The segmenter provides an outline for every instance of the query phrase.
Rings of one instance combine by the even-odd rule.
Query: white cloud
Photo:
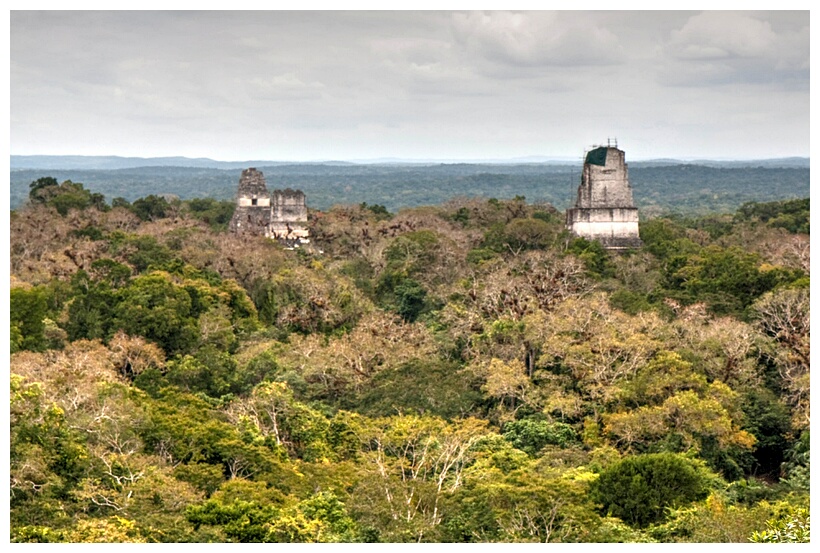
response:
[[[692,60],[739,57],[743,58],[756,57],[765,57],[779,38],[773,31],[769,23],[735,12],[707,11],[694,16],[679,30],[672,31],[668,46],[671,54],[676,57]]]
[[[756,12],[747,13],[709,11],[693,16],[680,28],[671,32],[664,50],[668,58],[664,68],[660,73],[661,80],[667,84],[685,86],[700,86],[712,84],[780,84],[785,87],[808,87],[809,55],[809,23],[806,11],[801,19],[799,12],[794,19],[799,22],[802,18],[805,24],[784,26],[777,29],[766,18],[769,14]]]
[[[584,19],[574,12],[468,12],[452,14],[452,27],[454,36],[468,51],[488,61],[525,67],[590,65],[594,66],[607,65],[620,62],[623,53],[617,37],[607,29]]]
[[[746,152],[765,134],[787,137],[779,147],[799,155],[808,152],[809,12],[450,12],[273,12],[11,12],[11,143],[13,153],[109,153],[153,154],[243,158],[287,155],[298,158],[391,156],[422,157],[546,155],[574,154],[588,144],[615,134],[625,143],[646,144],[660,155],[673,136],[676,153],[687,140],[693,155],[722,149],[717,137],[733,136],[731,147]]]

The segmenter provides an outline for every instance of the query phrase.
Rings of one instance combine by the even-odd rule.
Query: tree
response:
[[[752,307],[760,329],[775,340],[778,345],[775,358],[782,380],[789,394],[789,402],[795,408],[794,423],[797,428],[807,428],[809,423],[810,369],[810,313],[809,290],[804,288],[774,290],[760,298]]]
[[[191,297],[185,289],[174,284],[167,273],[156,272],[137,277],[125,288],[119,294],[120,301],[114,309],[114,327],[121,329],[130,335],[142,336],[154,342],[170,355],[179,352],[189,351],[196,343],[199,332],[197,321],[192,315],[192,306]]]
[[[51,521],[51,517],[42,513],[50,511],[48,506],[54,499],[66,495],[79,480],[87,467],[87,454],[81,435],[70,426],[64,410],[48,399],[50,395],[43,384],[12,372],[10,382],[10,437],[9,456],[10,502],[13,512],[12,519],[22,525],[41,524]]]
[[[611,435],[617,443],[629,450],[637,446],[645,448],[649,444],[667,439],[684,451],[694,447],[700,452],[713,440],[722,448],[736,447],[750,451],[756,441],[754,436],[739,427],[738,420],[742,415],[737,401],[738,395],[721,382],[713,382],[701,395],[689,389],[670,395],[661,405],[640,407],[631,411],[604,414],[605,431]]]
[[[526,452],[532,456],[536,456],[545,445],[554,445],[565,447],[578,440],[577,434],[572,426],[564,423],[533,419],[525,419],[507,422],[503,428],[503,436],[516,448]]]
[[[638,370],[632,379],[622,385],[625,399],[634,406],[647,405],[658,405],[679,391],[691,390],[701,394],[708,386],[706,377],[694,369],[693,364],[682,359],[678,353],[662,350]]]
[[[691,359],[697,359],[697,364],[702,367],[702,372],[711,380],[719,380],[733,386],[746,386],[758,384],[761,379],[760,354],[768,349],[768,341],[754,326],[730,317],[709,317],[704,313],[691,307],[682,311],[672,325],[678,337],[679,347]]]
[[[236,206],[235,202],[227,200],[219,201],[212,198],[193,198],[183,203],[189,212],[196,218],[208,224],[211,228],[225,230],[232,216]]]
[[[321,265],[317,265],[310,270],[300,267],[281,267],[269,276],[249,282],[250,295],[263,322],[283,329],[307,334],[313,332],[331,332],[337,329],[349,329],[366,313],[372,310],[372,305],[347,277],[326,271]]]
[[[425,306],[425,301],[427,293],[425,289],[418,282],[413,279],[404,279],[401,283],[394,287],[393,292],[396,298],[396,312],[407,322],[412,322],[416,320],[421,313]]]
[[[386,416],[398,413],[423,415],[427,414],[449,419],[461,416],[476,415],[483,400],[475,379],[456,362],[437,358],[416,358],[394,367],[389,367],[378,372],[358,394],[345,397],[342,402],[343,407],[372,417]]]
[[[583,299],[575,298],[564,301],[546,320],[547,335],[542,338],[540,349],[543,353],[538,363],[555,371],[567,370],[573,379],[577,388],[588,400],[605,403],[617,402],[621,396],[620,385],[633,377],[653,356],[660,348],[661,343],[658,336],[662,323],[655,313],[648,313],[631,316],[612,308],[604,295],[596,294]]]
[[[75,295],[68,307],[68,321],[64,324],[70,340],[87,339],[93,339],[108,340],[114,331],[113,311],[120,300],[115,289],[104,279],[96,280],[83,270],[79,270],[74,275],[71,282]]]
[[[612,264],[606,251],[601,242],[594,240],[588,240],[582,237],[578,237],[573,239],[567,246],[567,251],[575,255],[585,264],[587,271],[593,275],[600,277],[605,277],[612,276],[613,270]]]
[[[150,235],[125,235],[122,240],[115,240],[113,249],[117,252],[120,259],[124,259],[133,266],[137,273],[142,273],[149,269],[162,269],[171,264],[174,256],[168,247],[158,242],[156,238]]]
[[[571,257],[557,258],[554,254],[535,251],[519,255],[512,264],[499,263],[494,266],[492,272],[482,278],[475,277],[471,283],[471,288],[467,293],[468,304],[474,304],[483,316],[491,320],[507,317],[517,320],[539,308],[547,313],[567,298],[582,296],[590,290],[590,285],[583,273],[583,267],[577,260]]]
[[[272,504],[264,501],[235,499],[231,503],[217,494],[202,505],[189,508],[188,519],[197,527],[204,524],[221,527],[228,538],[243,543],[253,542],[262,543],[318,543],[359,541],[357,524],[348,514],[344,503],[331,492],[320,492],[297,503],[291,502],[281,506],[281,499]]]
[[[12,288],[10,292],[10,302],[11,352],[22,350],[40,351],[45,349],[45,339],[44,335],[45,327],[44,321],[47,315],[47,293],[44,288],[37,287],[29,289],[19,288]]]
[[[231,421],[248,429],[255,436],[254,440],[265,445],[278,455],[287,454],[310,461],[328,460],[337,458],[329,445],[330,423],[323,414],[296,400],[292,391],[285,382],[264,382],[255,387],[249,398],[236,400],[230,406],[228,412]]]
[[[66,216],[71,209],[77,209],[82,210],[92,206],[103,212],[108,209],[102,194],[92,193],[84,188],[83,184],[67,180],[60,184],[53,177],[44,177],[30,183],[29,197],[32,203],[44,204],[55,208],[60,215]]]
[[[505,225],[499,224],[486,234],[483,246],[498,252],[507,252],[518,256],[522,251],[544,249],[553,243],[557,234],[555,226],[537,218],[516,218]]]
[[[44,203],[51,194],[54,189],[59,186],[58,181],[52,177],[42,177],[30,183],[29,188],[29,197],[32,202],[40,203]]]
[[[669,508],[664,521],[647,528],[647,533],[658,541],[664,543],[677,542],[700,543],[748,543],[750,534],[761,526],[761,521],[771,517],[773,513],[782,507],[764,500],[752,505],[735,502],[719,491],[712,491],[706,500],[675,508]]]
[[[366,421],[357,432],[364,450],[363,463],[366,474],[353,492],[352,509],[358,516],[360,522],[380,529],[383,538],[393,541],[417,541],[435,530],[442,520],[442,503],[445,496],[452,493],[462,485],[462,473],[472,457],[471,447],[486,431],[486,422],[471,418],[452,423],[433,417],[399,416]]]
[[[595,511],[595,506],[589,499],[589,479],[595,476],[590,473],[564,473],[528,459],[524,453],[514,449],[499,436],[490,435],[476,442],[472,450],[476,460],[464,473],[464,485],[446,499],[439,541],[478,542],[536,542],[547,543],[608,541],[602,519]]]
[[[353,542],[360,541],[359,530],[357,524],[350,516],[344,503],[333,492],[319,492],[289,509],[284,510],[278,519],[272,523],[268,537],[268,541],[288,543],[310,543]]]
[[[131,205],[130,209],[143,221],[153,221],[157,219],[164,218],[170,210],[170,205],[164,197],[158,196],[151,194],[151,195],[135,200]]]
[[[618,517],[633,526],[641,528],[664,519],[666,507],[678,507],[706,497],[708,493],[708,478],[704,469],[696,463],[682,456],[668,453],[628,456],[602,472],[591,489],[596,501],[602,503],[602,510],[609,515]]]
[[[437,350],[431,331],[419,323],[403,323],[397,317],[378,311],[364,317],[350,333],[328,338],[315,334],[291,339],[291,345],[279,359],[283,366],[298,369],[308,383],[316,387],[318,396],[336,400],[347,391],[359,392],[379,372],[396,367],[415,359],[424,359],[435,356]]]
[[[526,373],[526,368],[522,362],[516,359],[507,363],[493,357],[482,371],[480,368],[476,371],[485,378],[485,383],[482,387],[482,391],[494,398],[499,400],[498,409],[500,413],[500,421],[512,418],[520,407],[528,403],[532,384]]]

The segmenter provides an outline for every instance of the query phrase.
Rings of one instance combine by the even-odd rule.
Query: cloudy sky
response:
[[[308,160],[394,158],[471,159],[540,156],[577,159],[585,147],[616,137],[630,160],[666,157],[743,159],[809,155],[809,12],[707,12],[499,11],[213,12],[128,11],[10,12],[10,148],[13,155],[53,154],[208,157],[221,160]]]

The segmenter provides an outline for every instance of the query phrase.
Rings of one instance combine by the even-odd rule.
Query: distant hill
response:
[[[152,167],[181,167],[227,169],[276,164],[270,161],[244,161],[230,162],[218,161],[207,158],[163,157],[144,158],[138,157],[103,156],[60,156],[38,155],[26,156],[10,155],[10,170],[42,169],[49,170],[110,170]]]
[[[204,197],[226,200],[233,199],[242,169],[254,165],[264,172],[269,189],[292,188],[305,192],[309,208],[325,210],[336,204],[379,204],[393,212],[406,207],[441,204],[457,196],[509,199],[522,195],[529,203],[546,202],[563,211],[574,202],[581,171],[579,164],[481,164],[469,163],[424,165],[420,164],[273,164],[261,162],[236,162],[234,167],[151,166],[114,169],[19,169],[10,171],[10,207],[15,210],[27,201],[30,183],[43,176],[83,183],[87,189],[103,194],[108,202],[117,197],[133,200],[153,194],[173,194],[185,199]],[[634,162],[630,166],[630,178],[636,203],[644,217],[672,211],[689,214],[732,212],[747,201],[765,202],[809,197],[809,167],[721,166]]]
[[[690,160],[664,159],[634,161],[629,163],[630,167],[666,166],[683,164],[688,165],[696,165],[708,167],[734,168],[747,167],[778,168],[810,168],[810,158],[798,157],[789,157],[787,158],[757,159],[749,160],[710,160],[706,159]]]
[[[511,159],[479,160],[445,160],[384,158],[371,160],[302,162],[262,160],[232,161],[219,161],[208,158],[162,157],[145,158],[139,157],[99,156],[60,156],[38,155],[27,156],[10,155],[10,170],[42,169],[47,170],[110,170],[152,167],[173,167],[227,169],[240,169],[251,167],[294,165],[427,165],[450,164],[500,165],[523,164],[578,165],[581,160],[539,156],[531,156]],[[809,158],[792,157],[788,158],[754,160],[694,160],[664,159],[637,161],[630,162],[631,167],[680,165],[681,164],[715,167],[809,167]]]

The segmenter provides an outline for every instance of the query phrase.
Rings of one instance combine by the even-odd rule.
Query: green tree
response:
[[[49,176],[50,177],[42,177],[30,183],[29,188],[29,197],[32,202],[37,203],[45,203],[59,185],[58,181],[54,178]]]
[[[588,272],[597,277],[608,277],[613,276],[614,270],[608,254],[601,243],[596,240],[590,240],[580,237],[572,240],[567,247],[567,252],[574,254],[584,263]]]
[[[108,210],[103,194],[93,193],[85,189],[82,183],[77,183],[67,180],[60,184],[52,177],[44,177],[32,182],[30,186],[29,198],[34,203],[44,204],[55,208],[61,216],[66,216],[71,209],[83,210],[89,207],[94,207],[101,211]]]
[[[184,355],[168,362],[166,375],[167,381],[186,391],[194,393],[201,392],[213,398],[219,398],[230,393],[234,393],[238,391],[235,380],[236,370],[236,362],[230,354],[224,351],[220,351],[210,344],[199,349],[194,355]]]
[[[197,321],[192,315],[192,299],[185,289],[174,284],[167,273],[155,272],[137,277],[119,292],[120,301],[114,309],[114,326],[132,335],[140,335],[156,343],[171,356],[175,353],[189,351],[195,346],[199,333]]]
[[[342,405],[346,408],[373,417],[390,415],[399,412],[409,414],[429,414],[449,419],[469,414],[475,414],[477,405],[482,401],[481,395],[469,373],[462,371],[457,363],[436,359],[418,358],[384,370],[376,374],[358,394],[345,397]]]
[[[599,479],[593,484],[592,493],[596,501],[602,504],[602,511],[608,515],[617,517],[631,525],[642,528],[650,524],[662,521],[667,507],[678,507],[705,498],[708,494],[708,479],[705,469],[686,457],[677,454],[661,453],[632,456],[628,456],[601,472]]]
[[[536,456],[545,445],[554,445],[565,447],[578,440],[577,434],[571,425],[559,422],[551,422],[544,420],[524,419],[509,422],[504,425],[503,436],[516,448],[526,452],[532,456]]]
[[[356,431],[363,448],[363,463],[366,473],[354,489],[351,500],[351,510],[356,514],[360,524],[378,529],[382,539],[390,541],[419,541],[436,530],[442,519],[444,498],[462,486],[462,474],[473,458],[472,445],[486,433],[486,422],[471,418],[449,423],[435,417],[405,416],[362,421],[362,427]]]
[[[34,287],[29,289],[21,288],[11,288],[10,293],[10,304],[11,352],[22,350],[40,351],[44,350],[46,345],[44,336],[45,326],[45,320],[48,314],[47,295],[47,289],[40,287]]]
[[[111,280],[101,277],[98,281],[82,270],[78,270],[73,276],[71,282],[75,295],[68,307],[68,319],[64,326],[70,340],[84,339],[95,339],[108,340],[114,333],[113,312],[120,299],[116,290],[112,285]],[[130,269],[107,259],[123,270],[122,276],[127,279],[125,272],[130,276]],[[113,281],[118,285],[122,283],[122,278],[114,276]],[[97,260],[98,270],[102,260]],[[109,269],[116,271],[113,264]]]
[[[517,218],[504,225],[500,224],[489,231],[485,237],[484,246],[498,252],[517,254],[525,250],[544,249],[553,243],[557,234],[556,225],[547,223],[543,220],[534,218]]]
[[[193,198],[184,202],[185,207],[195,218],[203,221],[215,229],[223,230],[227,228],[236,206],[235,202],[227,200],[219,201],[212,198]]]
[[[416,320],[424,308],[427,292],[421,284],[413,279],[409,278],[401,281],[402,282],[393,288],[393,292],[396,298],[396,311],[406,322],[412,322]]]
[[[510,466],[502,456],[504,450],[491,447],[475,453],[478,459],[464,474],[464,485],[445,500],[440,541],[476,542],[553,543],[609,541],[604,521],[595,511],[595,505],[588,499],[589,479],[595,477],[590,473],[561,473],[525,458]]]
[[[122,243],[115,246],[115,250],[121,251],[129,263],[134,266],[137,273],[142,273],[150,268],[157,269],[164,268],[171,263],[174,257],[173,254],[167,246],[159,243],[155,237],[148,235],[133,235],[125,238]]]
[[[131,204],[131,211],[137,215],[142,221],[151,221],[166,217],[171,207],[167,200],[163,197],[152,194],[136,200]]]

